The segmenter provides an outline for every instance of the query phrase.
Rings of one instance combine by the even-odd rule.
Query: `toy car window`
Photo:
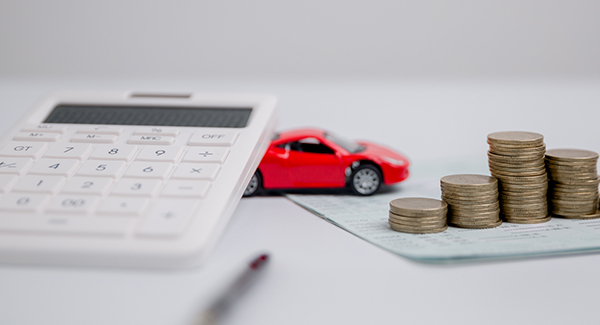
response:
[[[347,139],[340,138],[327,133],[323,135],[329,140],[333,142],[346,150],[351,153],[357,153],[362,151],[365,150],[365,147],[354,142],[346,140]]]
[[[318,139],[312,138],[306,138],[298,141],[292,142],[290,144],[290,149],[296,151],[308,153],[329,154],[333,154],[336,152],[326,145],[321,143]]]

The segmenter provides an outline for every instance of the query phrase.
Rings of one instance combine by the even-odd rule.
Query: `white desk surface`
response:
[[[271,252],[272,260],[267,273],[235,306],[225,324],[533,324],[598,323],[600,316],[596,309],[600,296],[600,254],[495,262],[449,265],[432,265],[417,263],[384,251],[324,221],[281,197],[258,197],[241,200],[223,237],[204,266],[198,269],[172,272],[155,271],[58,268],[0,265],[0,324],[185,324],[194,311],[209,303],[214,292],[254,254],[261,251]],[[226,92],[254,92],[273,93],[280,98],[280,129],[303,126],[324,127],[348,138],[373,140],[401,150],[412,159],[414,166],[429,164],[444,166],[460,159],[472,161],[474,170],[459,166],[457,172],[480,172],[486,161],[486,134],[502,130],[530,130],[545,134],[548,148],[577,147],[600,151],[600,81],[510,81],[429,81],[267,80],[158,80],[17,78],[5,76],[0,78],[0,132],[4,132],[39,96],[51,90],[66,89],[199,90]]]

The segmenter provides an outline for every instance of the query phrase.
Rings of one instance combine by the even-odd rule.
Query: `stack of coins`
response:
[[[448,223],[453,226],[475,229],[499,227],[502,223],[500,216],[500,210],[498,186],[498,182],[496,178],[483,175],[470,175],[452,175],[443,177],[440,181],[442,193],[442,198],[448,205]]]
[[[597,211],[599,195],[598,188],[600,181],[597,170],[597,164],[599,156],[596,152],[584,150],[572,149],[553,149],[546,152],[546,163],[548,174],[550,181],[549,193],[550,209],[553,215],[569,218],[578,219],[590,219],[600,217],[600,212]]]
[[[389,222],[391,229],[402,232],[418,234],[423,234],[443,232],[447,229],[447,204],[441,200],[426,198],[415,198],[402,198],[396,199],[390,202]]]
[[[488,153],[490,173],[499,180],[501,214],[506,221],[516,223],[540,223],[549,221],[547,196],[548,182],[544,160],[545,146],[542,134],[528,132],[510,131],[489,134],[487,139],[490,146]]]

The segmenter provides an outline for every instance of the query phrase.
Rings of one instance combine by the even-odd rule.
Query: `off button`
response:
[[[218,131],[214,132],[206,131],[198,131],[193,134],[188,143],[189,145],[194,146],[232,146],[235,142],[239,135],[237,131],[225,130],[223,131]]]

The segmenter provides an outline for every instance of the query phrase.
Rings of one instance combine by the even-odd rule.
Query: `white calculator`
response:
[[[0,262],[5,263],[157,268],[183,268],[199,265],[224,228],[269,145],[276,124],[275,97],[254,95],[170,94],[120,92],[58,92],[44,98],[18,123],[0,139]]]

